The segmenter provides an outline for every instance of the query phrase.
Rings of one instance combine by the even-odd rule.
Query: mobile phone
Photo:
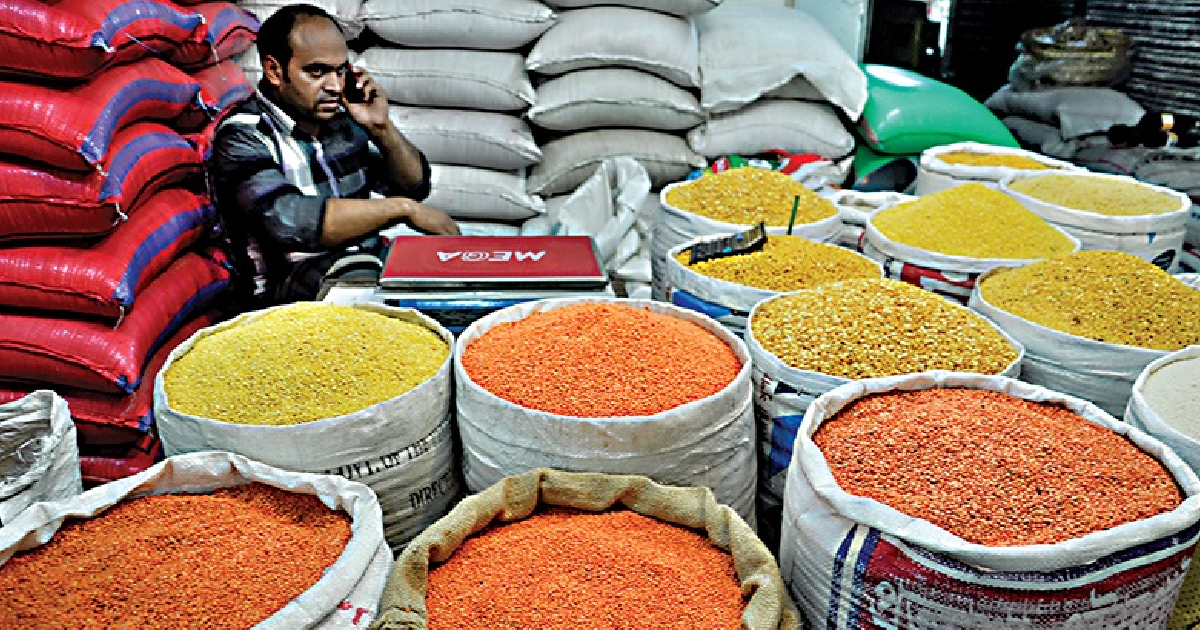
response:
[[[358,86],[359,73],[351,72],[346,74],[345,84],[343,88],[343,97],[347,103],[363,103],[366,99],[366,95],[364,90]]]

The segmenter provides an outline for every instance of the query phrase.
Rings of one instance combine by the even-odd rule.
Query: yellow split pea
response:
[[[1181,210],[1182,202],[1175,197],[1135,181],[1103,177],[1076,175],[1047,175],[1014,181],[1008,186],[1012,190],[1023,193],[1049,203],[1068,208],[1112,216],[1134,216],[1160,214]]]
[[[858,278],[878,278],[882,275],[879,266],[868,258],[844,248],[808,240],[797,236],[771,235],[762,250],[752,253],[704,261],[692,265],[688,264],[690,253],[686,250],[676,256],[677,261],[699,274],[733,283],[770,291],[785,292],[808,288],[829,282]]]
[[[231,423],[261,425],[289,425],[345,415],[398,396],[431,379],[448,357],[449,346],[437,333],[418,324],[351,307],[302,302],[267,313],[247,323],[202,338],[166,371],[164,385],[172,408],[179,412]]]
[[[1005,167],[1022,170],[1047,170],[1055,167],[1031,158],[1022,156],[1002,153],[982,153],[963,151],[956,151],[938,155],[937,159],[947,164],[982,167]]]
[[[882,234],[893,241],[928,251],[957,256],[985,259],[1037,259],[1071,253],[1075,244],[1065,235],[1012,197],[982,184],[972,183],[943,190],[879,211],[872,219],[872,224]]]
[[[673,188],[667,194],[667,202],[675,208],[715,220],[737,225],[755,225],[763,221],[768,227],[788,227],[796,197],[800,198],[795,221],[796,225],[812,223],[837,215],[836,206],[785,174],[756,167],[744,167],[707,175],[699,179]]]

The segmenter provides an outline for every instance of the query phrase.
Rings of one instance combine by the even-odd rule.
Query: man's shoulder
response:
[[[258,98],[254,95],[238,104],[224,115],[218,127],[218,131],[229,128],[247,127],[256,128],[263,124],[263,118],[266,114]]]

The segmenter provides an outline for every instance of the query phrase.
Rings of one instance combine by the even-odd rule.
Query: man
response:
[[[457,225],[443,212],[419,202],[429,194],[429,166],[423,154],[403,137],[389,119],[387,95],[366,72],[350,68],[346,43],[340,27],[326,11],[310,5],[289,5],[280,9],[263,23],[256,40],[264,74],[254,95],[229,113],[216,132],[210,173],[243,290],[251,308],[316,297],[323,281],[356,270],[379,271],[383,249],[378,230],[402,223],[428,234],[458,234]]]

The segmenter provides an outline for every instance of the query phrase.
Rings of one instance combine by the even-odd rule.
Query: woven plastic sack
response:
[[[166,55],[193,37],[203,18],[195,12],[182,9],[165,0],[62,0],[55,2],[41,2],[34,0],[7,0],[0,16],[0,71],[38,77],[77,79],[89,77],[108,65],[130,62],[145,57]]]
[[[536,0],[367,0],[362,6],[360,17],[373,33],[392,43],[419,48],[464,48],[494,50],[507,50],[518,49],[535,40],[554,24],[556,15],[548,6]]]
[[[699,237],[739,232],[747,230],[754,226],[729,224],[676,208],[667,201],[670,191],[679,186],[685,186],[689,182],[676,182],[662,189],[659,196],[661,209],[660,220],[654,225],[651,252],[654,279],[654,299],[665,299],[666,256],[669,250]],[[829,242],[838,236],[842,226],[840,216],[835,215],[815,222],[793,226],[792,234],[820,242]],[[768,227],[768,234],[787,234],[787,227]]]
[[[1033,263],[1037,260],[996,259],[978,258],[940,253],[919,248],[895,241],[887,237],[874,226],[873,217],[868,221],[861,244],[863,253],[883,266],[885,277],[910,283],[966,305],[979,277],[988,270],[1003,266],[1016,266]],[[1050,224],[1073,243],[1072,253],[1080,250],[1080,241],[1067,230],[1056,225]]]
[[[602,129],[575,133],[550,141],[541,147],[542,159],[531,169],[527,186],[530,192],[545,195],[555,195],[572,192],[591,176],[606,159],[628,156],[637,160],[648,173],[654,187],[660,187],[683,178],[690,171],[705,165],[705,160],[689,148],[682,138],[669,133],[637,129]]]
[[[514,171],[538,162],[543,156],[526,122],[517,116],[505,113],[435,108],[422,108],[393,105],[389,107],[390,117],[397,129],[433,163],[453,164],[505,171]]]
[[[0,526],[10,525],[17,515],[34,503],[68,499],[82,492],[75,428],[71,421],[66,402],[51,390],[39,390],[13,401],[0,404]]]
[[[168,455],[207,450],[231,451],[283,469],[340,475],[369,485],[377,496],[385,514],[383,525],[386,541],[397,550],[443,515],[459,497],[460,483],[457,475],[450,412],[450,356],[430,379],[407,392],[353,413],[289,426],[260,426],[229,423],[186,413],[173,408],[165,387],[164,373],[203,338],[245,324],[287,305],[244,314],[198,333],[173,350],[154,380],[155,420]],[[352,304],[357,308],[429,328],[453,349],[454,337],[434,320],[414,310],[374,304]]]
[[[508,307],[474,321],[459,337],[454,356],[457,421],[463,452],[463,469],[469,491],[480,491],[506,477],[544,466],[567,470],[645,475],[663,484],[710,487],[718,500],[733,507],[747,522],[755,523],[753,493],[755,481],[750,361],[743,342],[714,321],[698,313],[660,302],[599,297],[543,299]],[[743,366],[732,382],[714,395],[648,416],[591,417],[582,418],[530,409],[500,398],[477,384],[462,365],[463,353],[471,343],[499,324],[521,320],[535,313],[576,304],[600,304],[614,302],[695,323],[728,344]]]
[[[537,88],[536,101],[526,114],[531,123],[543,128],[558,131],[575,131],[588,128],[631,127],[661,130],[687,130],[702,122],[703,118],[696,96],[664,79],[642,71],[623,68],[600,68],[571,72],[544,82]]]
[[[0,81],[0,152],[70,170],[85,171],[108,167],[105,161],[115,134],[122,128],[139,120],[174,121],[190,109],[197,107],[200,85],[181,71],[158,59],[145,59],[136,63],[118,66],[101,73],[86,83],[68,89],[13,81]]]
[[[1011,188],[1014,182],[1054,174],[1025,171],[1012,173],[1000,182],[1000,190],[1020,201],[1027,208],[1079,240],[1084,251],[1097,250],[1110,250],[1127,252],[1149,261],[1170,273],[1179,270],[1178,260],[1184,243],[1192,202],[1187,195],[1171,189],[1142,182],[1127,176],[1085,172],[1070,173],[1074,177],[1090,177],[1132,183],[1151,188],[1178,200],[1178,209],[1164,213],[1149,215],[1115,216],[1074,209],[1047,202]]]
[[[540,74],[557,75],[572,71],[595,68],[618,67],[632,68],[654,74],[683,87],[697,87],[700,81],[696,30],[686,19],[646,10],[624,7],[596,6],[563,12],[555,23],[534,45],[526,57],[526,69]]]
[[[547,4],[557,9],[571,9],[602,5],[617,5],[649,10],[679,16],[689,16],[704,13],[713,9],[721,4],[721,0],[578,0],[550,0]]]
[[[524,171],[506,172],[462,166],[433,164],[430,177],[431,191],[425,202],[445,212],[456,219],[494,221],[507,221],[524,220],[545,213],[545,204],[540,197],[526,193]]]
[[[378,612],[378,603],[393,563],[392,556],[383,539],[381,509],[370,488],[335,476],[286,472],[231,453],[207,452],[170,458],[138,474],[103,485],[70,500],[38,504],[25,511],[11,526],[0,529],[0,566],[16,553],[42,546],[48,542],[68,518],[91,518],[123,500],[168,493],[205,493],[221,488],[257,482],[296,493],[318,496],[326,506],[348,513],[350,520],[351,537],[341,555],[309,589],[255,626],[255,630],[347,630],[366,627]]]
[[[98,446],[84,443],[79,458],[79,465],[83,483],[90,487],[110,482],[137,474],[147,469],[163,459],[163,451],[161,440],[152,433],[146,433],[136,442],[130,445],[118,445]]]
[[[203,162],[196,148],[174,131],[158,123],[140,122],[124,128],[116,135],[106,158],[107,170],[82,172],[63,170],[22,161],[0,160],[0,240],[7,241],[99,236],[110,232],[160,189],[192,179],[199,181],[203,171]]]
[[[493,111],[524,110],[534,103],[534,90],[525,69],[524,57],[518,53],[454,49],[413,50],[372,46],[359,56],[357,65],[365,67],[373,79],[387,94],[390,101],[418,106],[475,109]]]
[[[198,32],[199,36],[183,43],[167,57],[172,64],[188,70],[218,63],[231,58],[248,50],[254,43],[260,24],[254,15],[230,2],[217,2],[206,1],[193,5],[192,10],[203,17],[204,23]]]
[[[133,445],[146,436],[154,424],[153,409],[153,377],[161,368],[170,352],[197,331],[221,320],[217,313],[206,313],[187,322],[157,350],[144,370],[142,382],[134,393],[126,395],[102,393],[75,389],[59,388],[58,393],[67,403],[71,419],[75,425],[80,443],[92,446]],[[36,390],[37,386],[19,388],[4,384],[0,389],[0,404],[9,403],[24,397]]]
[[[774,558],[736,511],[719,503],[708,488],[663,486],[641,476],[565,472],[541,468],[502,479],[478,494],[467,498],[408,545],[398,558],[383,595],[380,615],[371,630],[424,630],[427,626],[426,597],[430,565],[447,561],[469,536],[481,531],[490,524],[523,520],[541,506],[559,506],[595,512],[620,507],[669,523],[703,531],[712,544],[732,554],[744,594],[749,596],[740,627],[750,630],[799,630],[801,622],[780,578]]]
[[[837,207],[839,217],[844,225],[836,240],[836,244],[861,252],[861,245],[866,226],[871,216],[881,208],[917,199],[917,197],[896,192],[863,192],[852,190],[840,190],[828,198]]]
[[[775,99],[764,99],[734,111],[714,116],[687,133],[688,145],[699,154],[709,157],[736,154],[748,155],[766,153],[774,149],[781,149],[787,152],[806,152],[837,160],[853,152],[855,144],[853,135],[846,129],[832,106],[827,104]]]
[[[228,59],[193,73],[192,76],[201,86],[200,96],[203,108],[210,118],[215,118],[230,108],[247,99],[253,94],[255,88],[247,79],[237,62],[232,59]],[[202,126],[209,121],[205,121],[197,126]]]
[[[830,103],[842,109],[850,119],[858,120],[868,99],[866,78],[852,56],[819,21],[804,11],[790,7],[728,2],[710,11],[691,18],[699,36],[700,102],[705,111],[715,114],[738,109],[798,79],[803,79]]]
[[[145,286],[185,250],[207,233],[217,220],[217,212],[208,199],[181,188],[169,188],[161,191],[141,206],[133,216],[104,239],[90,246],[54,245],[0,248],[0,306],[18,309],[24,308],[66,312],[119,319],[133,306],[136,297]]]
[[[1185,360],[1194,360],[1200,356],[1200,345],[1190,347],[1168,354],[1148,364],[1135,381],[1123,418],[1127,423],[1146,432],[1171,448],[1195,471],[1200,471],[1200,441],[1188,436],[1167,422],[1149,403],[1143,394],[1147,380],[1160,369],[1172,363]],[[1194,383],[1181,382],[1178,388],[1183,389],[1195,386]]]
[[[1102,342],[1051,329],[1002,310],[986,301],[979,288],[989,274],[999,272],[1002,268],[980,276],[969,302],[970,307],[994,322],[1026,348],[1021,377],[1025,381],[1087,400],[1114,416],[1123,414],[1129,401],[1134,384],[1148,364],[1169,354],[1165,351]],[[1194,288],[1200,286],[1200,275],[1180,278]]]
[[[127,394],[136,391],[142,379],[144,368],[154,352],[184,322],[202,312],[229,287],[230,275],[224,263],[214,251],[212,256],[189,252],[178,259],[142,290],[141,303],[114,328],[111,323],[10,312],[0,313],[0,379],[18,382],[38,382],[108,393]]]
[[[1084,170],[1068,162],[1058,160],[1030,151],[1017,148],[993,146],[974,142],[962,142],[930,148],[921,153],[914,195],[921,196],[966,183],[979,183],[998,190],[1000,181],[1015,172],[1038,172],[999,166],[975,166],[943,162],[939,157],[948,153],[966,152],[978,154],[1022,157],[1039,162],[1048,168],[1059,172]]]
[[[1004,377],[937,371],[915,375],[856,381],[844,384],[811,402],[800,428],[788,473],[780,563],[781,573],[807,622],[833,630],[856,628],[926,628],[931,618],[945,628],[1115,628],[1164,629],[1200,533],[1200,480],[1177,455],[1154,438],[1117,420],[1083,400]],[[1128,438],[1131,443],[1163,464],[1179,485],[1186,500],[1175,510],[1055,544],[988,546],[968,542],[925,520],[912,517],[874,500],[846,493],[836,482],[822,453],[810,438],[820,425],[851,402],[871,393],[959,386],[996,391],[1033,401],[1059,404],[1091,421]]]
[[[360,17],[361,2],[357,0],[244,0],[237,3],[245,10],[255,16],[260,23],[265,21],[278,10],[285,6],[299,4],[311,4],[323,9],[333,17],[341,29],[346,40],[353,40],[363,33],[364,25]]]

